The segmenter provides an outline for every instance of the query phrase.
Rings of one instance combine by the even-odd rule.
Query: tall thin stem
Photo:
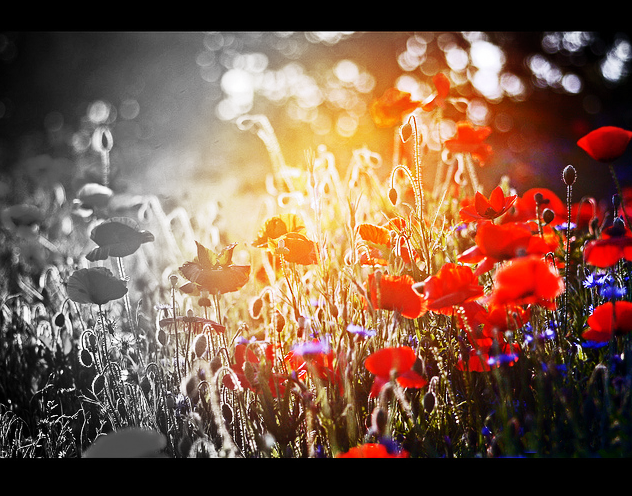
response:
[[[569,305],[569,285],[570,263],[570,243],[572,232],[571,222],[572,198],[572,186],[576,179],[576,171],[572,165],[568,165],[563,172],[563,179],[567,187],[567,196],[566,200],[567,212],[566,247],[565,254],[565,277],[564,300],[564,330],[565,334],[568,333]]]
[[[179,345],[178,330],[176,310],[175,291],[175,287],[172,286],[172,296],[173,314],[174,328],[176,345],[175,346],[175,361],[176,375],[178,380],[178,384],[180,384],[181,380],[179,364]]]

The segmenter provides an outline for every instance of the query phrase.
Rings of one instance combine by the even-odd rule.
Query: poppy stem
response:
[[[568,165],[564,170],[563,175],[563,179],[567,187],[567,195],[566,199],[567,217],[566,243],[565,258],[565,271],[564,306],[564,331],[565,335],[568,334],[569,322],[569,286],[570,264],[570,248],[572,229],[571,223],[572,207],[572,186],[576,179],[576,172],[572,165]]]
[[[466,168],[470,177],[474,194],[479,191],[482,193],[481,187],[475,170],[474,165],[470,156],[468,155],[463,158]]]
[[[179,346],[178,331],[176,310],[175,291],[175,287],[172,286],[172,296],[173,314],[174,328],[176,345],[175,348],[175,366],[177,379],[179,385],[181,382],[179,363]]]
[[[101,303],[98,306],[98,312],[100,320],[101,326],[101,339],[102,349],[101,353],[103,354],[102,360],[102,371],[105,376],[106,370],[109,370],[111,375],[112,366],[111,366],[107,344],[106,328],[105,323],[104,314]],[[116,409],[115,409],[108,391],[105,391],[105,395],[108,401],[108,403],[112,411],[113,418],[116,419]],[[116,389],[119,393],[119,397],[121,396],[117,384]]]
[[[123,297],[124,306],[128,319],[128,324],[131,331],[135,338],[135,343],[137,348],[139,359],[143,366],[143,361],[142,354],[138,348],[139,344],[139,339],[135,323],[135,319],[133,317],[131,309],[131,304],[128,290]],[[127,281],[128,279],[125,271],[123,259],[122,257],[117,257],[117,264],[119,272],[120,278]]]

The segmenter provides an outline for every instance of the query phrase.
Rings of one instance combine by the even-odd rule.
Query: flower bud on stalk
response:
[[[575,168],[571,165],[568,165],[564,168],[563,173],[563,180],[566,185],[569,186],[573,185],[576,179],[576,172]]]
[[[389,190],[388,195],[389,199],[393,206],[394,206],[397,204],[398,194],[395,188],[391,187]]]
[[[371,424],[372,428],[376,435],[383,436],[385,432],[387,423],[387,416],[386,411],[382,408],[378,406],[373,410],[371,418]]]
[[[200,334],[195,338],[194,347],[195,353],[197,357],[202,357],[206,351],[207,349],[208,342],[207,338],[205,334]]]
[[[542,218],[545,224],[546,225],[550,224],[554,219],[555,215],[554,211],[548,208],[547,208],[543,211],[542,216]]]

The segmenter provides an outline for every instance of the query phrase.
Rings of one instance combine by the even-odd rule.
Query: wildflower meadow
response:
[[[617,120],[584,129],[571,146],[611,185],[614,195],[600,189],[579,197],[574,188],[582,178],[576,165],[554,160],[551,174],[532,176],[529,188],[516,188],[513,163],[501,163],[492,185],[486,170],[501,152],[491,144],[495,128],[472,119],[473,94],[460,91],[459,72],[446,66],[430,75],[418,74],[427,89],[421,96],[390,81],[385,90],[368,94],[363,116],[376,132],[389,135],[388,151],[374,151],[371,141],[349,151],[345,164],[324,144],[304,150],[303,158],[291,164],[273,118],[253,111],[235,117],[230,123],[244,142],[252,138],[268,165],[256,211],[232,211],[230,230],[216,224],[214,215],[151,195],[122,195],[114,179],[113,156],[126,137],[110,120],[93,120],[86,126],[89,142],[81,153],[59,159],[72,181],[42,180],[22,199],[6,193],[1,216],[0,347],[0,457],[9,458],[167,457],[172,458],[479,458],[629,457],[632,453],[632,190],[621,178],[632,130]]]

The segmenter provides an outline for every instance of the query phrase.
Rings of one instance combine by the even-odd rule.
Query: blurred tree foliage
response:
[[[478,97],[486,111],[481,123],[495,128],[490,141],[497,153],[489,171],[490,182],[510,170],[515,185],[522,190],[550,174],[557,174],[570,162],[578,169],[578,195],[584,188],[594,195],[600,181],[591,170],[595,165],[574,145],[578,137],[601,124],[632,128],[632,114],[629,70],[632,58],[629,33],[601,31],[588,33],[522,32],[450,33],[369,32],[339,33],[219,32],[0,32],[0,171],[6,176],[23,166],[25,159],[43,154],[75,158],[77,134],[85,126],[90,107],[97,100],[109,104],[109,124],[116,128],[115,143],[121,152],[112,159],[127,188],[140,187],[162,193],[173,186],[172,178],[213,179],[237,170],[265,171],[269,163],[265,150],[255,137],[236,130],[234,119],[218,117],[218,108],[226,98],[228,79],[225,75],[233,69],[250,70],[250,84],[259,84],[250,97],[252,103],[233,113],[232,118],[241,112],[266,114],[274,127],[290,166],[304,161],[305,151],[324,144],[345,164],[353,149],[364,145],[388,158],[393,141],[393,130],[377,129],[368,116],[368,104],[403,75],[418,80],[426,91],[433,72],[450,70],[446,59],[449,46],[469,54],[468,66],[459,73],[464,82],[458,90]],[[307,122],[291,116],[289,98],[273,99],[262,91],[262,78],[279,78],[288,66],[305,78],[297,81],[313,81],[320,89],[319,112],[331,112],[330,132],[315,133]],[[486,98],[471,84],[473,40],[482,40],[499,49],[503,57],[502,72],[516,76],[525,87],[521,97]],[[373,78],[370,88],[354,92],[357,106],[353,132],[343,136],[335,132],[335,114],[343,111],[333,98],[323,96],[337,61],[351,60],[357,70]],[[404,67],[402,56],[416,36],[426,42],[418,67]],[[553,180],[549,187],[560,191],[562,185]],[[632,181],[632,175],[622,173],[623,182]],[[243,58],[250,54],[264,54],[256,58]],[[602,185],[610,188],[607,176]],[[356,115],[364,107],[364,116]]]

